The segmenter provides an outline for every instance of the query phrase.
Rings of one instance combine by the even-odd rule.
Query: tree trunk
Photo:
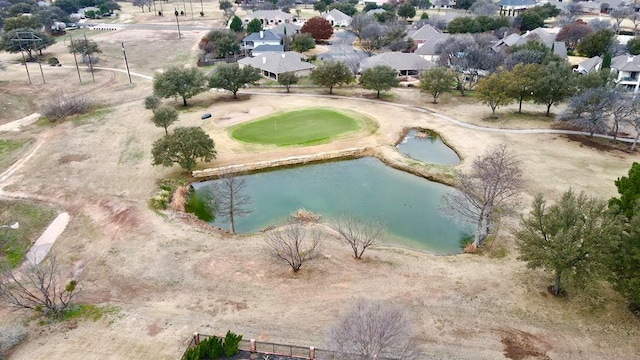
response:
[[[165,135],[168,136],[168,127],[166,126],[164,127],[165,131]]]
[[[333,94],[332,93],[333,86],[330,86],[329,89],[329,91],[330,89],[329,94]]]
[[[187,106],[187,100],[184,96],[183,99],[183,106]]]
[[[525,96],[521,95],[519,99],[519,108],[518,113],[522,113],[522,107],[523,97]]]
[[[558,296],[560,293],[561,274],[560,273],[557,269],[556,271],[555,280],[553,288],[553,291],[554,295]]]
[[[437,104],[437,100],[438,96],[436,95],[434,95],[433,98],[433,104]]]
[[[233,98],[236,99],[237,99],[237,91],[233,91]]]
[[[551,104],[547,104],[546,117],[549,117],[550,115],[550,107],[553,105]]]
[[[377,93],[376,98],[380,98],[380,90],[378,90]]]
[[[637,143],[640,137],[640,131],[638,131],[638,132],[635,139],[634,138],[634,142],[632,144],[631,149],[632,151],[635,150]]]
[[[229,214],[230,230],[232,234],[235,234],[235,225],[233,213],[234,212],[230,212]]]
[[[288,84],[286,87],[287,93],[291,92],[290,91],[290,87]]]
[[[619,130],[619,126],[617,122],[616,121],[613,125],[613,130],[612,128],[613,136],[613,140],[616,141],[617,139],[618,134]]]

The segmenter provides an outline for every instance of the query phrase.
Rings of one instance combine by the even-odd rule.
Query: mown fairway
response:
[[[307,109],[276,114],[248,123],[240,125],[231,129],[231,137],[243,142],[265,144],[281,146],[294,145],[313,145],[327,142],[337,136],[351,131],[358,130],[364,126],[364,121],[333,110],[321,108]]]

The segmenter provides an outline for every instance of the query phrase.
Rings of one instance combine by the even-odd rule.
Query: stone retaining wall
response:
[[[340,158],[364,156],[368,148],[350,148],[343,150],[319,153],[311,155],[297,156],[290,157],[274,160],[264,161],[246,164],[231,165],[229,166],[192,171],[193,178],[214,177],[218,177],[222,174],[233,174],[250,172],[263,169],[283,166],[303,164]]]

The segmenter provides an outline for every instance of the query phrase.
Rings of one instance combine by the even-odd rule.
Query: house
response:
[[[616,81],[617,85],[623,87],[625,90],[636,93],[640,91],[640,56],[626,55],[613,57],[611,64],[611,68],[613,71],[617,71],[617,76]]]
[[[308,75],[315,67],[313,64],[303,61],[304,55],[291,51],[281,53],[264,53],[259,56],[249,58],[245,58],[238,61],[239,67],[250,66],[260,69],[263,76],[272,79],[277,80],[280,74],[288,72],[292,72],[299,76]]]
[[[418,55],[428,61],[436,62],[438,57],[436,51],[438,44],[445,42],[450,36],[449,34],[445,34],[436,28],[428,24],[417,30],[408,32],[408,37],[412,39],[417,48],[414,52],[414,54]]]
[[[337,9],[334,8],[328,12],[321,16],[325,19],[333,26],[345,27],[349,26],[352,20],[351,16],[345,14]]]
[[[252,49],[251,54],[251,56],[255,57],[263,55],[265,53],[283,53],[284,51],[284,45],[259,45]]]
[[[538,5],[536,0],[500,0],[497,4],[500,8],[500,16],[516,16],[530,8]]]
[[[622,87],[627,91],[636,93],[640,92],[640,56],[626,55],[615,56],[611,61],[611,71],[616,74],[616,80],[617,85]],[[600,56],[595,56],[580,63],[577,68],[576,71],[582,74],[585,74],[592,71],[598,71],[601,69],[603,60]]]
[[[253,49],[262,45],[282,45],[282,40],[280,36],[268,30],[263,30],[263,31],[252,33],[243,39],[241,43],[241,47],[246,51],[254,50]]]
[[[283,23],[290,23],[298,21],[292,15],[284,12],[280,10],[259,10],[248,14],[242,19],[245,25],[254,19],[259,19],[263,26],[263,27],[276,26]]]
[[[365,59],[361,63],[361,67],[360,71],[380,65],[386,65],[391,67],[398,71],[398,76],[414,76],[425,70],[427,70],[435,66],[434,64],[413,53],[391,52],[385,52],[387,53],[378,54]]]
[[[273,28],[270,29],[271,32],[275,34],[281,36],[279,37],[284,38],[284,35],[291,36],[300,32],[301,26],[295,24],[289,23],[282,23],[277,26]]]
[[[513,33],[496,42],[496,43],[490,47],[496,52],[505,51],[511,47],[524,45],[529,41],[537,41],[552,49],[553,54],[566,59],[567,57],[567,52],[565,42],[556,42],[555,39],[558,29],[537,28],[533,30],[529,31],[522,35]]]

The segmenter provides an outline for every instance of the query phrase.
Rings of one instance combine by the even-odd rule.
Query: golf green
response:
[[[365,126],[365,119],[355,114],[349,115],[335,110],[323,108],[310,108],[301,110],[279,113],[258,119],[254,121],[231,128],[231,136],[235,139],[243,142],[265,144],[281,146],[294,145],[313,145],[327,142],[339,135],[349,132],[359,130]]]

